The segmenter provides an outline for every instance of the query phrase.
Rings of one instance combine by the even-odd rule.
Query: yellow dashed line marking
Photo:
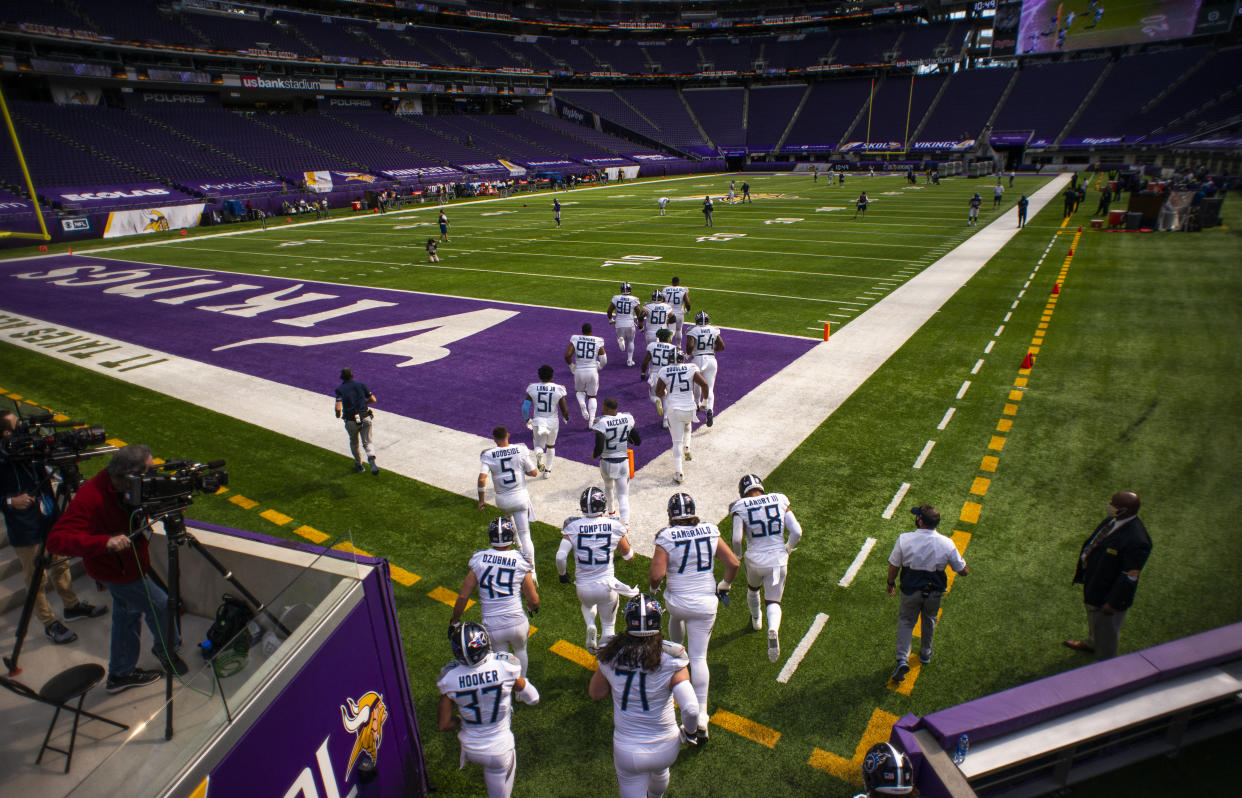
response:
[[[1016,387],[1026,387],[1028,384],[1028,378],[1024,377],[1017,377],[1012,384]]]
[[[969,492],[974,495],[985,496],[990,485],[990,479],[983,477],[976,477],[973,481]]]
[[[996,430],[999,432],[1010,432],[1012,428],[1013,422],[1011,419],[1000,419],[997,423]]]
[[[1039,329],[1043,330],[1048,328],[1049,324],[1045,322],[1041,322],[1037,325],[1037,329]]]
[[[105,441],[107,445],[116,447],[120,448],[126,445],[124,441],[116,438],[110,438]]]
[[[921,638],[921,616],[916,619],[916,623],[912,633],[912,638]],[[937,624],[939,624],[943,614],[943,607],[938,609],[936,618]],[[949,569],[949,574],[953,573],[951,569]],[[913,666],[913,662],[909,663]]]
[[[1010,403],[1006,403],[1002,411],[1004,415],[1012,416],[1017,414],[1018,408],[1017,404]]]
[[[873,713],[852,758],[848,759],[832,753],[815,748],[808,762],[809,765],[826,772],[841,780],[855,784],[861,784],[861,765],[868,749],[876,743],[886,741],[890,736],[892,727],[898,720],[897,716],[877,708]]]
[[[221,486],[213,495],[223,495],[229,492],[229,488]]]
[[[596,659],[585,649],[563,640],[558,640],[548,649],[552,652],[591,671],[597,670],[598,666]]]
[[[983,457],[980,466],[981,470],[994,473],[998,467],[999,457],[989,455]]]
[[[887,686],[889,690],[905,696],[911,695],[914,686],[921,672],[922,663],[920,663],[917,657],[912,655],[908,662],[910,669],[901,683],[894,683],[890,680]],[[918,637],[917,633],[914,637]]]
[[[292,519],[291,517],[272,509],[268,509],[259,514],[261,517],[277,526],[282,526],[289,523]]]
[[[9,393],[5,395],[10,399],[17,400],[22,400],[22,396],[18,394],[14,393]]]
[[[988,446],[989,450],[1001,451],[1006,443],[1006,438],[1001,436],[992,436]]]
[[[391,563],[389,564],[391,579],[405,586],[411,586],[421,579],[421,577]]]
[[[374,557],[370,553],[355,547],[348,541],[343,541],[332,547],[337,550],[363,557]]]
[[[53,415],[53,420],[57,422],[64,422],[70,420],[68,416],[63,414],[57,413]]]
[[[772,749],[780,739],[781,733],[773,729],[722,709],[718,709],[716,713],[710,719],[713,724]]]
[[[458,594],[441,586],[438,586],[428,593],[429,597],[450,607],[455,606]],[[466,606],[467,610],[476,603],[472,600],[468,600]]]
[[[960,520],[970,523],[977,523],[981,509],[981,505],[975,502],[967,501],[964,504],[960,514]]]
[[[249,510],[258,505],[258,502],[238,494],[230,497],[228,501],[244,509]]]
[[[1018,390],[1011,390],[1008,395],[1008,400],[1011,402],[1020,402],[1024,395],[1022,391]]]
[[[1038,354],[1040,350],[1040,346],[1032,346],[1028,348],[1028,352],[1032,354]]]
[[[309,540],[314,543],[318,544],[326,541],[330,536],[312,527],[303,525],[293,530],[294,533]]]

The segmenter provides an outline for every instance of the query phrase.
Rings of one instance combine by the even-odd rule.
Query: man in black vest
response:
[[[1086,641],[1066,640],[1063,645],[1077,651],[1094,652],[1099,661],[1116,656],[1121,628],[1127,610],[1133,602],[1139,574],[1151,552],[1152,543],[1144,524],[1137,516],[1141,500],[1135,492],[1121,491],[1113,495],[1108,506],[1109,517],[1100,523],[1082,546],[1073,580],[1073,584],[1082,584],[1088,631]]]
[[[366,453],[372,475],[378,475],[380,471],[375,460],[375,452],[372,442],[372,412],[368,406],[377,401],[372,392],[362,383],[355,380],[351,369],[345,367],[340,373],[341,384],[335,391],[335,414],[338,419],[343,418],[349,437],[350,447],[354,460],[354,468],[358,473],[367,469],[362,463],[362,452]]]

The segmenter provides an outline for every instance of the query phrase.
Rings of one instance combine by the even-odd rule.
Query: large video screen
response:
[[[1107,47],[1165,40],[1228,31],[1236,13],[1238,0],[1022,0],[1022,2],[998,3],[994,25],[993,50],[995,55],[1028,55]]]

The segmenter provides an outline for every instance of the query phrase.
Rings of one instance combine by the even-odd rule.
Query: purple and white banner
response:
[[[651,461],[671,446],[635,368],[626,368],[604,314],[608,299],[603,288],[596,313],[391,290],[66,255],[0,263],[0,312],[22,317],[0,318],[0,337],[53,354],[90,360],[111,370],[169,369],[168,355],[322,395],[329,408],[340,364],[348,364],[381,400],[384,411],[484,438],[497,423],[521,430],[521,397],[542,363],[555,366],[557,381],[572,390],[572,377],[562,357],[569,338],[587,321],[605,338],[609,364],[601,373],[599,398],[613,397],[637,418],[644,443],[635,450],[636,467]],[[727,350],[720,354],[715,406],[718,415],[818,343],[810,339],[724,329]],[[593,436],[576,413],[561,429],[557,454],[580,463],[591,463]],[[323,240],[271,253],[276,262],[339,253],[339,244]],[[123,348],[100,338],[144,348],[152,355],[112,360]],[[429,234],[412,232],[413,244]],[[329,239],[331,224],[319,238]],[[695,307],[711,307],[699,298]]]
[[[476,163],[457,163],[453,165],[459,169],[479,175],[485,175],[493,178],[497,176],[495,173],[502,173],[505,175],[510,175],[510,169],[500,162],[480,162]]]
[[[1029,142],[1033,135],[1033,131],[1023,131],[1025,132],[1007,133],[994,133],[989,135],[989,144],[993,146],[1024,146]]]
[[[865,142],[856,141],[847,143],[840,148],[844,152],[873,152],[900,151],[904,148],[902,142],[886,141],[877,141]]]
[[[467,177],[463,172],[448,166],[424,166],[404,168],[384,169],[377,170],[379,174],[390,179],[406,182],[419,182],[428,183],[457,181]]]
[[[939,140],[921,141],[915,142],[910,149],[917,151],[964,151],[973,147],[976,143],[974,139],[965,139],[963,140]]]
[[[1098,136],[1096,137],[1067,137],[1063,139],[1060,145],[1063,148],[1113,147],[1120,146],[1124,143],[1124,136]]]
[[[149,204],[167,205],[171,202],[191,202],[197,200],[194,197],[159,184],[139,184],[124,186],[63,187],[45,191],[39,191],[41,195],[49,197],[53,202],[84,207],[91,209],[98,209],[110,206]]]
[[[294,182],[299,185],[303,185],[309,190],[316,193],[326,193],[336,190],[346,190],[352,188],[364,188],[381,180],[381,178],[367,173],[326,170],[304,172],[296,176]]]
[[[159,207],[135,210],[109,212],[102,238],[112,238],[197,227],[206,204],[201,203],[184,205]]]
[[[220,106],[220,101],[217,95],[198,92],[156,91],[142,91],[135,94],[139,101],[145,104],[197,106]]]
[[[280,179],[259,176],[252,178],[243,178],[219,180],[211,182],[193,182],[182,184],[187,188],[206,195],[225,197],[233,196],[280,192],[290,186]]]

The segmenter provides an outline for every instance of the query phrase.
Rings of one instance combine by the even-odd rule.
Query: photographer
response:
[[[360,438],[362,449],[366,452],[372,475],[377,475],[381,472],[376,464],[374,448],[372,442],[372,411],[367,406],[376,402],[376,398],[364,384],[354,380],[352,369],[344,368],[340,373],[341,384],[335,391],[335,414],[338,419],[344,418],[345,426],[349,435],[350,448],[355,461],[354,471],[359,472],[364,471],[359,446]]]
[[[41,459],[15,460],[0,454],[0,497],[3,501],[3,514],[9,540],[20,561],[27,590],[33,582],[39,549],[55,519],[55,497],[50,472]],[[45,567],[48,578],[63,601],[65,621],[102,616],[107,608],[95,606],[79,599],[73,590],[68,557],[47,558]],[[77,635],[56,618],[47,599],[41,589],[35,598],[34,613],[44,626],[46,635],[54,644],[67,644],[77,639]],[[20,417],[11,411],[0,414],[0,438],[7,439],[18,429]]]
[[[147,538],[143,535],[130,536],[133,529],[146,519],[123,503],[123,492],[130,476],[143,474],[155,466],[149,449],[146,445],[130,445],[117,450],[105,469],[83,484],[48,536],[48,551],[82,557],[88,574],[107,588],[113,600],[110,660],[106,688],[109,693],[117,693],[132,687],[153,683],[161,678],[161,672],[136,667],[141,639],[141,622],[144,618],[155,642],[152,650],[165,669],[180,675],[187,672],[188,666],[174,653],[180,642],[172,631],[162,632],[168,622],[168,597],[164,590],[147,577],[150,566]]]

